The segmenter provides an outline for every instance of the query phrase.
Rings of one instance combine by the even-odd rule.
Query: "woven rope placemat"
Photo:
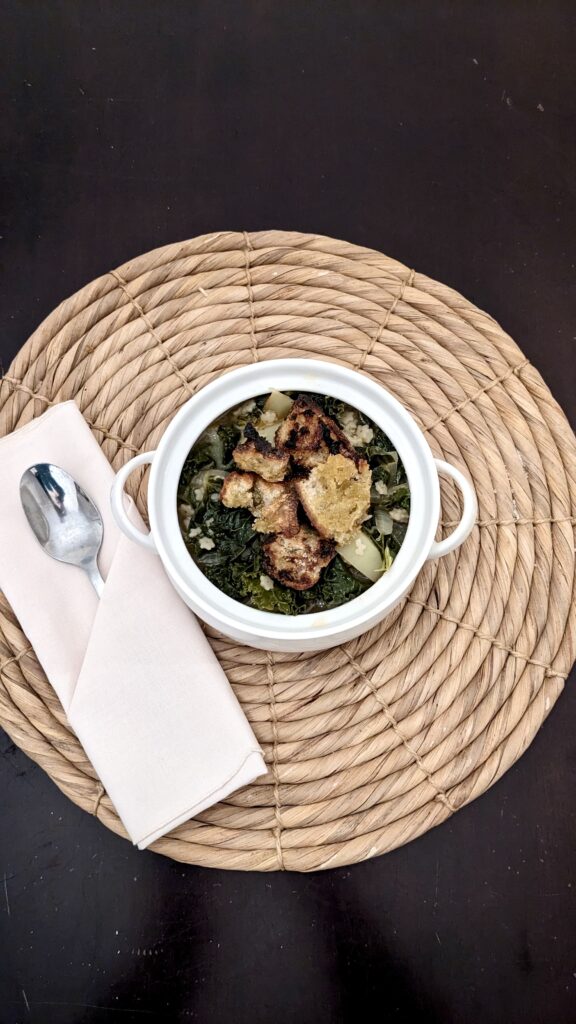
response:
[[[153,449],[179,406],[216,375],[255,360],[307,355],[333,360],[371,375],[406,405],[425,432],[435,454],[462,468],[473,480],[479,500],[479,522],[463,548],[439,561],[426,564],[407,598],[382,624],[354,642],[318,655],[271,654],[243,647],[208,631],[213,646],[265,751],[270,774],[156,843],[151,848],[182,861],[222,868],[307,871],[352,863],[385,852],[420,835],[484,792],[521,756],[559,696],[574,658],[574,530],[576,510],[576,441],[563,414],[538,373],[495,321],[449,288],[377,252],[321,236],[273,231],[206,235],[148,253],[90,283],[56,309],[26,343],[0,384],[0,434],[7,434],[61,401],[74,398],[115,469],[136,452]],[[9,606],[0,598],[0,724],[72,800],[119,834],[125,834]],[[458,496],[450,484],[442,483],[444,528],[459,518]],[[145,513],[145,477],[133,474],[130,491]]]

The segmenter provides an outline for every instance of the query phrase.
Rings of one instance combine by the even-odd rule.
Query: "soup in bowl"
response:
[[[410,493],[405,469],[388,436],[362,412],[333,397],[320,394],[272,391],[241,403],[213,422],[198,438],[185,461],[178,488],[179,523],[188,552],[208,579],[227,595],[251,607],[286,615],[310,614],[334,608],[360,595],[390,568],[404,540],[409,519]]]

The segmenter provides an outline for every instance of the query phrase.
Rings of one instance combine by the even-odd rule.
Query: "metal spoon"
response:
[[[42,547],[49,555],[59,561],[78,566],[86,572],[99,596],[103,593],[104,582],[97,566],[97,557],[103,539],[103,524],[99,511],[91,500],[67,472],[57,466],[47,463],[38,463],[26,470],[20,481],[20,497],[29,524]]]

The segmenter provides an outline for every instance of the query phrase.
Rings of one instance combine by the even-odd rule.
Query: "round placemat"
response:
[[[474,482],[479,501],[478,525],[460,550],[424,567],[407,598],[384,622],[354,642],[319,654],[271,654],[246,648],[207,630],[213,647],[265,752],[269,774],[155,843],[152,849],[184,862],[231,869],[310,871],[352,863],[380,854],[421,835],[484,792],[522,755],[560,694],[574,658],[574,553],[576,441],[563,413],[536,370],[494,320],[451,289],[379,253],[327,237],[272,231],[207,235],[150,252],[97,279],[63,302],[29,339],[0,383],[0,435],[13,431],[58,402],[74,398],[115,470],[135,453],[155,448],[171,417],[190,396],[216,376],[251,361],[303,355],[336,361],[373,377],[405,404],[423,429],[435,454],[462,468]],[[72,800],[123,836],[123,828],[6,601],[0,598],[0,724]],[[444,529],[459,518],[458,495],[450,484],[442,483]],[[145,514],[145,476],[133,475],[132,494]]]

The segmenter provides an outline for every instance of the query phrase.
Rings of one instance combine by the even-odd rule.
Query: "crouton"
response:
[[[323,414],[321,409],[314,403],[300,395],[294,403],[290,412],[284,421],[280,425],[275,436],[275,443],[279,449],[290,452],[295,458],[301,454],[317,451],[323,442],[322,418]]]
[[[335,542],[321,538],[311,527],[303,525],[293,537],[278,535],[263,543],[264,563],[267,574],[293,590],[306,590],[318,582],[322,569],[327,566],[335,555]]]
[[[297,514],[298,500],[291,484],[280,482],[269,482],[252,473],[244,473],[233,471],[226,477],[220,492],[220,499],[225,506],[231,508],[245,508],[250,510],[255,518],[253,529],[261,533],[280,533],[290,536],[296,535],[299,528]]]
[[[300,467],[304,470],[308,470],[325,462],[329,454],[329,450],[323,441],[316,450],[308,451],[301,451],[294,453],[293,458],[296,467]]]
[[[220,500],[226,507],[233,508],[243,508],[252,509],[254,502],[253,485],[254,487],[255,474],[251,473],[244,473],[233,471],[226,476],[220,491]]]
[[[299,527],[297,514],[298,500],[291,484],[282,482],[272,482],[256,477],[253,488],[253,512],[255,516],[254,530],[261,533],[277,533],[290,538],[298,533]]]
[[[367,462],[362,459],[353,460],[341,454],[331,454],[324,463],[315,467],[306,479],[294,481],[294,487],[308,518],[321,537],[334,539],[339,544],[346,544],[359,529],[369,512],[372,473]]]
[[[289,414],[276,432],[275,441],[277,448],[289,452],[297,465],[310,469],[325,462],[330,454],[340,454],[356,462],[360,458],[344,433],[335,421],[324,413],[317,403],[301,394],[294,403]]]
[[[255,429],[249,422],[244,429],[245,440],[234,449],[232,456],[235,463],[242,470],[256,473],[266,480],[272,482],[283,481],[289,466],[289,453],[279,451]]]

